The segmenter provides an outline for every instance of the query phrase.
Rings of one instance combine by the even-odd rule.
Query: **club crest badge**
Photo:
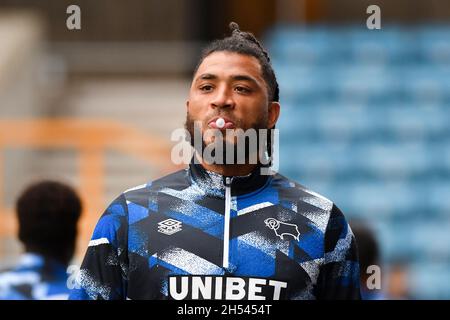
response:
[[[265,220],[264,221],[266,225],[269,229],[274,230],[275,234],[283,240],[287,240],[285,238],[286,236],[290,236],[298,241],[299,241],[300,231],[299,233],[298,227],[297,225],[288,223],[282,222],[273,218],[269,218]]]

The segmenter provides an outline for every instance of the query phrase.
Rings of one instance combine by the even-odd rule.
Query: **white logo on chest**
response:
[[[265,222],[265,223],[268,228],[274,230],[275,234],[283,240],[285,236],[291,236],[298,241],[299,241],[300,231],[299,233],[298,227],[297,225],[283,222],[277,220],[273,218],[269,218],[263,221]]]
[[[182,222],[172,219],[168,219],[158,223],[158,232],[168,235],[171,235],[182,230]]]

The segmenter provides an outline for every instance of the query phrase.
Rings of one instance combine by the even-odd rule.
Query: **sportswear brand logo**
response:
[[[158,232],[168,235],[171,235],[178,232],[182,230],[182,222],[172,219],[168,219],[158,223]]]
[[[273,218],[269,218],[263,221],[265,222],[265,223],[268,228],[274,230],[275,234],[283,240],[285,240],[283,236],[291,236],[298,241],[299,241],[300,231],[299,233],[298,227],[297,225],[283,222],[277,220]]]

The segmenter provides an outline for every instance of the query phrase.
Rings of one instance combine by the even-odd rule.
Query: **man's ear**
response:
[[[188,112],[189,110],[189,100],[186,100],[186,108]]]
[[[277,102],[273,101],[269,103],[268,112],[268,128],[273,128],[275,125],[279,117],[280,111],[280,106],[279,102]]]

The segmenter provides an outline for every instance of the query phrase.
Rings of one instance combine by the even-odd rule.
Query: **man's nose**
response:
[[[232,97],[232,93],[226,88],[220,88],[220,89],[216,91],[215,95],[210,103],[212,108],[234,108],[235,104],[235,103]]]

